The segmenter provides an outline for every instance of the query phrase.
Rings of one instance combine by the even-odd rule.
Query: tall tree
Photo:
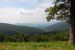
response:
[[[71,44],[75,44],[75,1],[73,0],[54,0],[54,5],[55,6],[51,7],[48,8],[44,11],[47,12],[48,16],[47,15],[47,20],[50,21],[50,19],[64,20],[65,20],[70,23],[70,36],[69,41]]]

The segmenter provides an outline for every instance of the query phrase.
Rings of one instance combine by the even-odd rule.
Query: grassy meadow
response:
[[[55,32],[54,34],[54,32],[50,34],[34,34],[30,35],[29,33],[29,35],[23,34],[19,34],[9,35],[1,34],[0,37],[0,42],[1,40],[0,45],[0,50],[75,50],[75,46],[69,44],[68,41],[69,36],[67,32],[62,33],[64,32],[58,33]]]
[[[69,45],[68,42],[58,41],[60,42],[0,42],[0,50],[75,50],[75,46]]]

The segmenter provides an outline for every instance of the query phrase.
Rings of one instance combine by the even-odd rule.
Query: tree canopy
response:
[[[50,21],[51,19],[64,20],[71,22],[70,21],[70,1],[66,0],[54,0],[54,6],[52,7],[47,8],[45,11],[47,14],[47,21]]]

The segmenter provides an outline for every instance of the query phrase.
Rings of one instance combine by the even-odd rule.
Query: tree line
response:
[[[16,33],[11,35],[1,34],[0,35],[0,42],[45,42],[49,41],[47,42],[52,41],[67,41],[69,37],[68,32],[53,32],[51,33],[38,34],[28,34]]]

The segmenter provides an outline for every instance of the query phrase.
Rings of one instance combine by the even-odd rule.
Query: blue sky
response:
[[[26,8],[30,9],[35,7],[38,3],[38,1],[36,2],[35,0],[34,2],[30,0],[29,2],[29,0],[25,1],[17,0],[6,0],[8,1],[2,0],[4,1],[0,1],[0,7],[13,7],[22,8]]]
[[[45,23],[48,23],[46,19],[47,14],[46,14],[44,10],[49,7],[53,5],[51,0],[0,0],[0,22],[7,23],[13,23],[11,24],[16,23],[40,23],[38,22],[43,23],[41,22]],[[53,22],[57,21],[55,20],[53,21],[51,22]]]

